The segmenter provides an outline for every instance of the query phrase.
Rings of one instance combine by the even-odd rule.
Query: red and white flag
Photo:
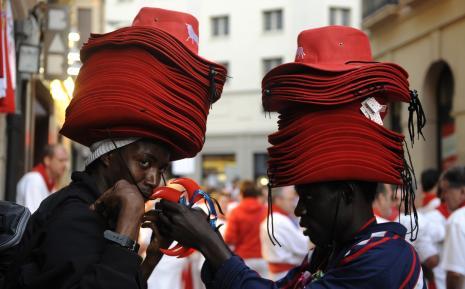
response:
[[[0,28],[1,55],[0,56],[0,112],[13,113],[15,110],[15,96],[16,74],[15,44],[14,39],[14,24],[11,4],[10,0],[0,0],[1,5],[0,8],[1,15]]]

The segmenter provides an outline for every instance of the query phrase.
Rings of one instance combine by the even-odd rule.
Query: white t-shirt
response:
[[[310,242],[308,237],[304,235],[298,226],[292,222],[291,218],[279,213],[273,213],[274,231],[274,235],[281,245],[282,246],[273,246],[267,232],[267,224],[266,219],[260,224],[260,234],[262,257],[269,263],[284,263],[294,265],[296,266],[301,264],[305,256],[309,253],[310,247]]]
[[[443,258],[444,242],[446,231],[446,227],[447,219],[437,210],[433,210],[433,211],[426,213],[425,216],[428,222],[428,233],[430,237],[432,243],[439,255],[440,262]],[[441,263],[433,269],[436,286],[437,289],[446,289],[446,273]]]
[[[447,222],[445,243],[444,244],[444,252],[443,267],[446,271],[450,271],[458,273],[462,275],[462,278],[465,278],[465,207],[459,209],[452,213]],[[465,282],[464,282],[462,288],[465,289]]]
[[[17,185],[17,189],[16,202],[17,203],[26,207],[33,213],[38,209],[41,202],[50,195],[50,191],[48,189],[44,179],[40,173],[36,172],[29,172],[23,176],[20,180]]]

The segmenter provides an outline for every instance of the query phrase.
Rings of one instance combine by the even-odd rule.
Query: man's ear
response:
[[[47,156],[46,155],[43,159],[43,164],[44,162],[45,167],[49,167],[51,162],[51,157]]]
[[[101,161],[105,167],[109,167],[111,163],[112,155],[111,151],[110,153],[108,153],[100,157]]]
[[[351,204],[353,201],[355,192],[355,188],[354,188],[353,184],[348,184],[348,189],[343,191],[342,194],[342,196],[346,204]]]

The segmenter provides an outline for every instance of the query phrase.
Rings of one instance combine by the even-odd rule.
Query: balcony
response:
[[[397,14],[399,4],[399,0],[362,0],[362,8],[363,24],[364,28],[369,28],[380,23],[385,21],[385,20],[389,19]]]

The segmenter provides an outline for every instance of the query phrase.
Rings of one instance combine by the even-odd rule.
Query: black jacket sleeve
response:
[[[38,246],[32,253],[36,261],[28,264],[21,269],[21,277],[25,288],[52,288],[63,289],[80,288],[84,289],[91,288],[100,289],[107,288],[116,289],[121,288],[127,289],[146,288],[146,283],[143,279],[140,270],[141,258],[136,254],[116,244],[106,241],[103,237],[103,233],[106,228],[104,220],[94,212],[90,210],[88,204],[76,199],[71,199],[61,206],[58,212],[53,214],[48,223]]]

